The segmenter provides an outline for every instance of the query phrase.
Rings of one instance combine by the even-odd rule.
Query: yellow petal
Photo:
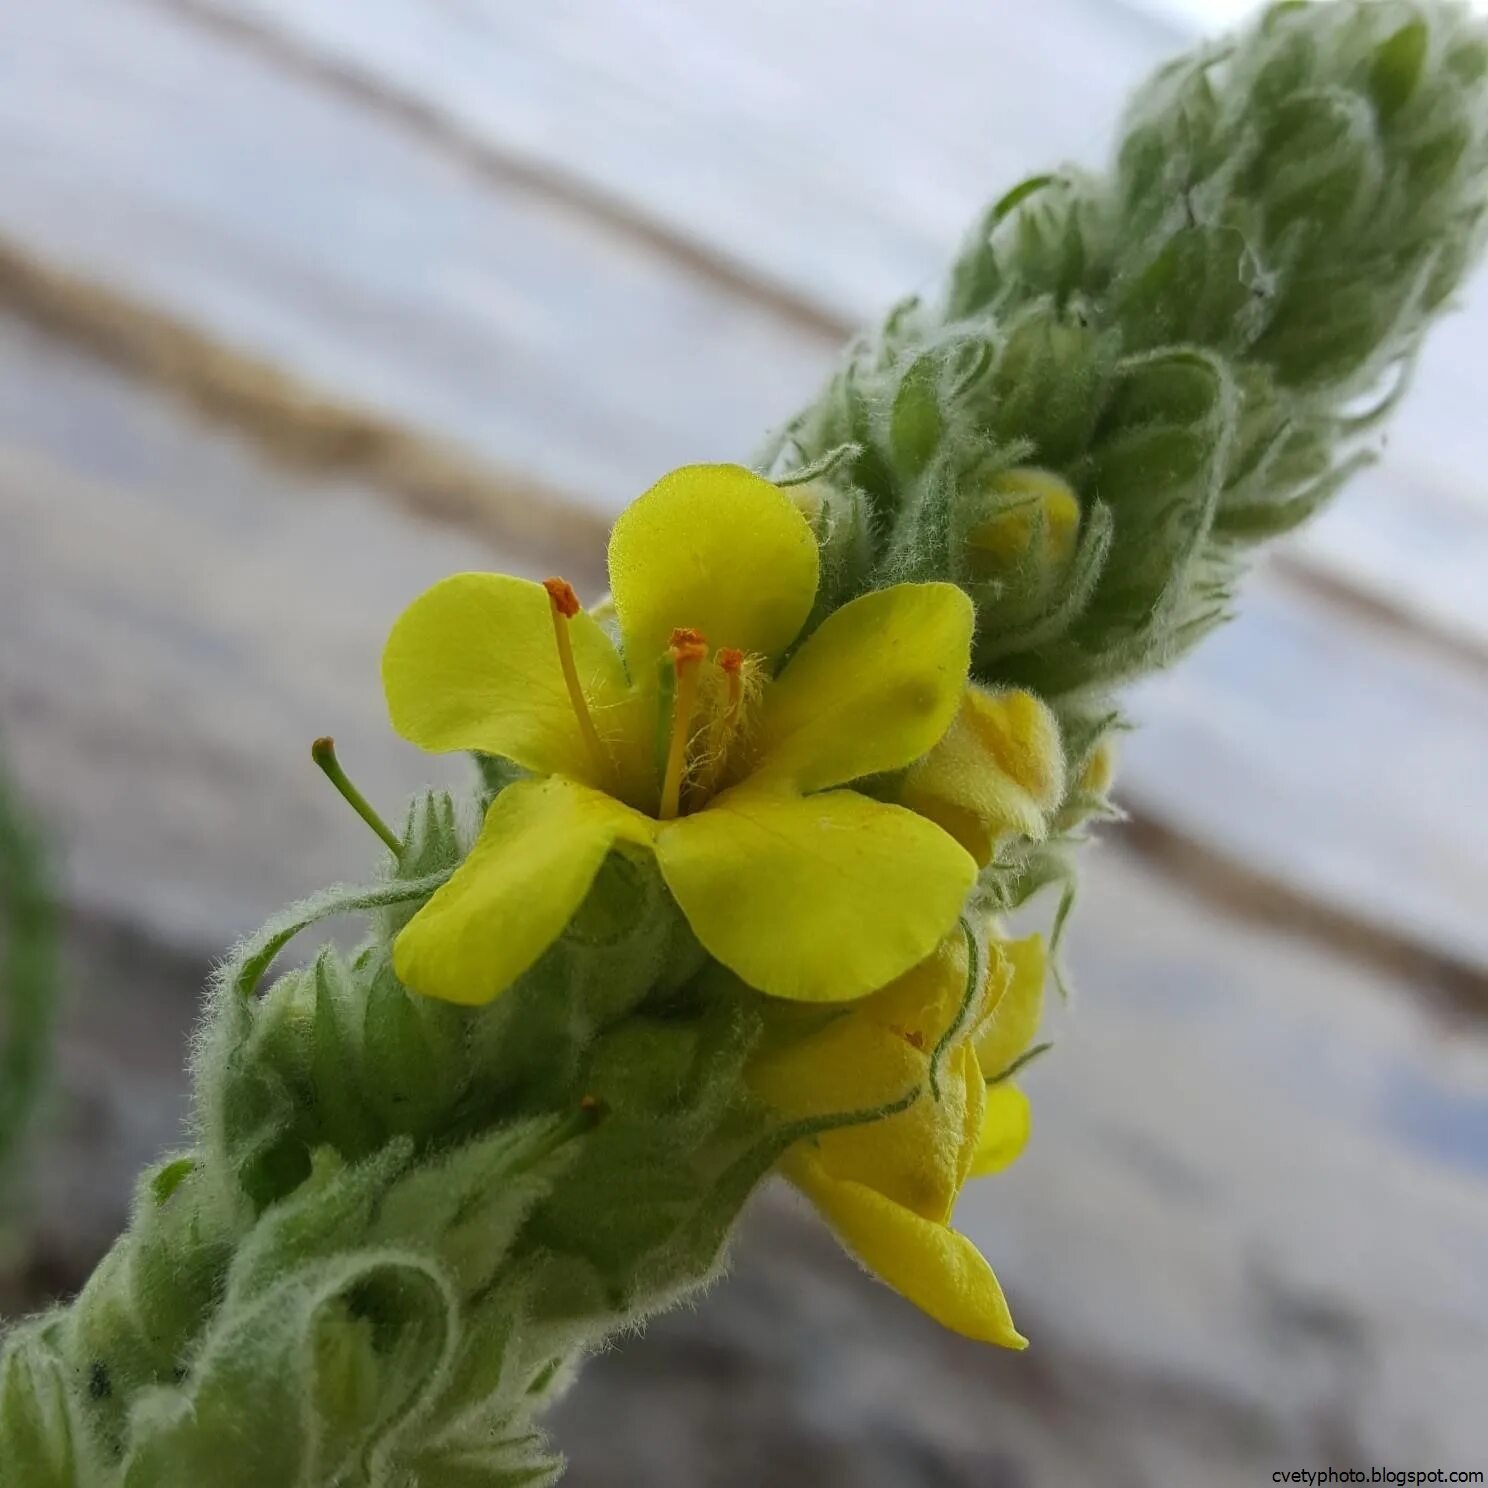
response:
[[[857,998],[890,981],[928,955],[956,920],[977,870],[968,855],[938,828],[909,812],[844,790],[803,799],[764,793],[746,786],[719,795],[703,811],[660,825],[655,849],[668,885],[704,948],[750,985],[769,994],[794,1000],[829,1002]]]
[[[663,652],[673,629],[685,626],[702,632],[711,644],[775,658],[795,639],[812,607],[818,579],[818,549],[806,518],[778,487],[737,465],[689,466],[670,473],[631,504],[617,520],[609,543],[609,573],[626,655],[633,675],[642,680],[651,661]]]
[[[957,1048],[950,1063],[956,1077],[954,1088],[961,1105],[960,1141],[955,1179],[956,1196],[969,1178],[974,1175],[985,1124],[988,1089],[974,1050],[967,1041]],[[942,1081],[943,1099],[946,1094],[946,1082]]]
[[[833,612],[810,637],[765,696],[759,721],[757,777],[762,781],[789,782],[802,791],[817,790],[909,764],[932,748],[954,718],[965,686],[974,616],[972,605],[960,588],[948,583],[908,583],[864,595]]]
[[[1015,1329],[1003,1292],[990,1266],[971,1242],[948,1227],[920,1217],[864,1184],[832,1179],[809,1157],[788,1164],[791,1175],[841,1238],[847,1249],[870,1271],[948,1329],[973,1339],[1015,1349],[1025,1348],[1027,1340]]]
[[[1012,973],[984,1015],[975,1035],[975,1050],[986,1078],[995,1079],[1010,1067],[1032,1042],[1038,1030],[1042,1015],[1047,959],[1042,936],[1032,935],[1020,941],[992,942],[1012,968]]]
[[[968,1177],[983,1177],[999,1172],[1015,1161],[1025,1148],[1031,1128],[1031,1109],[1026,1096],[1013,1083],[994,1084],[987,1089],[980,1133]]]
[[[533,771],[566,775],[589,784],[600,784],[596,765],[584,742],[559,661],[549,596],[540,584],[500,574],[464,573],[442,580],[413,601],[395,623],[383,653],[382,676],[393,727],[405,738],[431,752],[476,749],[506,757]],[[628,703],[628,687],[621,659],[597,622],[582,611],[567,621],[579,676],[601,738],[630,731],[619,721]]]
[[[495,997],[531,966],[564,929],[586,895],[607,853],[618,840],[648,841],[651,822],[602,793],[557,777],[518,781],[500,793],[488,813],[480,836],[468,858],[399,934],[394,947],[394,968],[401,982],[417,993],[463,1004],[483,1004]]]
[[[975,1152],[985,1096],[983,1075],[968,1041],[945,1051],[936,1088],[929,1081],[930,1062],[941,1039],[959,1013],[966,996],[965,941],[954,931],[932,954],[886,988],[859,1001],[829,1023],[804,1036],[779,1043],[752,1062],[747,1075],[751,1092],[789,1121],[887,1107],[918,1091],[915,1103],[893,1115],[823,1133],[813,1142],[816,1159],[833,1177],[864,1182],[926,1218],[948,1221]]]
[[[1048,828],[1047,815],[1057,806],[1064,792],[1064,760],[1058,725],[1051,711],[1034,695],[1019,690],[995,694],[967,687],[955,717],[936,747],[910,769],[900,789],[900,802],[944,827],[984,866],[1009,837],[1043,838]]]
[[[926,1084],[928,1053],[923,1035],[913,1026],[890,1029],[865,1013],[872,997],[858,1002],[811,1035],[782,1042],[750,1066],[748,1081],[753,1093],[789,1121],[806,1120],[890,1105]],[[872,1123],[878,1129],[886,1122]]]
[[[860,1005],[863,1015],[886,1027],[910,1032],[929,1054],[960,1016],[967,999],[967,941],[959,925],[938,944],[934,953]],[[973,989],[971,1005],[967,1008],[968,1032],[980,1023],[986,980],[982,988]]]

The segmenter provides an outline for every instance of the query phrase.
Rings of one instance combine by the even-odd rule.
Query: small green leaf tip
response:
[[[336,755],[334,740],[328,736],[316,738],[311,747],[311,758],[352,808],[389,848],[396,859],[401,857],[403,845],[345,773]]]

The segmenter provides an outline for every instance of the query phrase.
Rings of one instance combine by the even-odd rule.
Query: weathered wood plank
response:
[[[302,479],[274,468],[230,435],[207,432],[149,389],[130,384],[14,322],[0,321],[0,732],[19,780],[62,837],[73,901],[171,943],[216,953],[284,901],[365,871],[373,841],[309,763],[308,742],[322,732],[339,736],[344,762],[374,799],[396,812],[401,796],[427,778],[455,773],[403,744],[388,731],[377,675],[381,639],[396,607],[438,576],[470,566],[545,572],[551,563],[425,523],[350,483]],[[576,582],[597,586],[595,554],[580,554],[569,566]]]
[[[1054,1029],[1055,1051],[1028,1075],[1036,1128],[1026,1162],[971,1191],[959,1219],[997,1257],[1012,1300],[1049,1318],[1052,1334],[1077,1317],[1085,1357],[1125,1359],[1129,1372],[1257,1410],[1323,1461],[1395,1463],[1409,1455],[1476,1462],[1485,1444],[1475,1385],[1488,1322],[1488,1283],[1481,1266],[1488,1222],[1488,1044],[1481,1027],[1456,1026],[1425,1010],[1405,987],[1204,907],[1116,852],[1093,854],[1070,952],[1083,995]],[[1259,1464],[1281,1456],[1260,1431],[1252,1443]],[[1145,1481],[1211,1481],[1149,1471]]]
[[[746,450],[813,387],[833,346],[639,245],[595,232],[582,212],[532,194],[496,192],[469,162],[427,145],[400,125],[140,0],[63,0],[0,10],[0,146],[8,162],[0,231],[31,253],[104,281],[347,398],[450,438],[510,468],[530,470],[611,512],[670,465]]]
[[[803,9],[784,0],[742,7],[698,7],[664,0],[610,14],[578,2],[519,8],[466,0],[436,8],[413,0],[376,0],[352,12],[329,0],[165,0],[191,15],[226,18],[282,40],[328,79],[416,115],[420,129],[452,146],[555,173],[758,279],[825,309],[848,326],[868,321],[909,288],[933,283],[951,247],[987,199],[1029,173],[1070,157],[1092,166],[1104,161],[1123,99],[1152,66],[1185,42],[1171,26],[1122,5],[1063,0],[1013,8],[952,0],[923,15],[872,4]],[[1480,408],[1488,388],[1480,347],[1488,324],[1488,282],[1476,281],[1461,314],[1434,333],[1380,468],[1360,479],[1321,525],[1295,540],[1293,549],[1334,581],[1353,585],[1488,656],[1488,614],[1478,573],[1488,546]]]
[[[1488,968],[1488,926],[1478,910],[1488,889],[1488,859],[1480,829],[1488,803],[1488,682],[1480,670],[1462,666],[1428,642],[1383,623],[1345,612],[1264,571],[1251,576],[1242,594],[1239,619],[1207,639],[1173,669],[1133,688],[1126,703],[1138,727],[1124,748],[1122,787],[1134,807],[1196,841],[1222,845],[1224,852],[1285,884],[1296,886],[1369,922],[1408,926],[1432,950]]]
[[[527,7],[463,0],[432,6],[412,0],[369,0],[352,13],[332,0],[166,0],[180,13],[264,22],[346,76],[379,84],[390,99],[418,100],[431,119],[492,150],[580,181],[730,261],[825,306],[851,326],[938,274],[952,245],[988,199],[1026,175],[1064,158],[1100,159],[1127,89],[1172,45],[1172,32],[1138,14],[1090,0],[1043,0],[1035,6],[943,0],[927,13],[867,2],[805,7],[778,0],[737,7],[651,0],[614,10],[577,0]]]

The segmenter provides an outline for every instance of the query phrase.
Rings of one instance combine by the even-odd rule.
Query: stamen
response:
[[[744,652],[734,648],[719,648],[713,657],[725,679],[726,691],[722,711],[715,716],[709,728],[708,747],[699,784],[704,794],[711,795],[716,790],[727,766],[729,753],[738,731],[744,696]]]
[[[568,622],[578,613],[581,607],[573,587],[565,580],[554,577],[542,581],[550,599],[555,637],[562,671],[581,734],[601,775],[608,775],[611,763],[610,757],[597,731],[578,677]]]
[[[736,715],[742,699],[742,668],[745,654],[736,648],[720,648],[716,654],[717,663],[726,675],[728,686],[728,715],[731,719]]]
[[[672,724],[659,812],[659,819],[668,820],[678,815],[693,713],[697,697],[700,663],[707,657],[708,647],[705,637],[695,630],[679,629],[673,631],[668,650],[675,669],[676,681]]]

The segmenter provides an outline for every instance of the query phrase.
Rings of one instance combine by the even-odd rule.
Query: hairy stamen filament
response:
[[[675,670],[674,708],[658,816],[662,821],[674,818],[679,814],[682,786],[685,773],[692,721],[697,699],[700,665],[707,655],[707,640],[694,630],[678,629],[672,633],[669,651]]]
[[[548,578],[542,583],[550,598],[555,637],[564,679],[583,739],[602,777],[607,776],[612,768],[610,756],[597,731],[579,680],[568,624],[581,608],[573,587],[562,578]]]
[[[745,653],[734,648],[718,648],[714,658],[725,679],[727,690],[722,713],[715,719],[709,732],[708,754],[701,785],[708,795],[715,791],[725,771],[730,749],[738,733],[744,694],[743,666]]]

